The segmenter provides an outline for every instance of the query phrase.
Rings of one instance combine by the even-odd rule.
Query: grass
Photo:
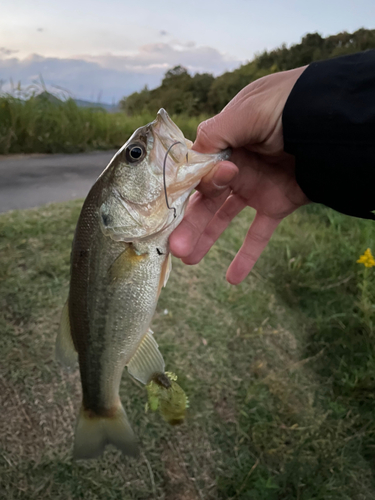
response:
[[[254,213],[242,213],[200,265],[188,268],[176,260],[167,288],[162,292],[152,327],[169,370],[176,373],[191,402],[187,422],[179,428],[168,427],[157,415],[144,412],[145,390],[124,373],[121,391],[122,401],[143,447],[140,460],[129,460],[110,448],[101,460],[74,463],[71,458],[73,431],[81,394],[77,373],[65,374],[52,357],[61,309],[68,290],[70,246],[81,203],[76,201],[25,211],[14,211],[0,216],[0,347],[2,355],[0,370],[0,499],[154,499],[177,500],[209,499],[278,500],[369,500],[375,497],[374,459],[375,453],[375,421],[374,416],[375,374],[373,272],[355,262],[367,247],[375,248],[375,226],[372,222],[352,219],[314,205],[298,211],[282,223],[251,276],[239,287],[231,287],[224,279],[225,270],[239,246]]]
[[[106,149],[119,148],[137,128],[153,120],[155,116],[147,114],[132,117],[128,117],[123,113],[108,113],[102,110],[78,107],[72,99],[60,100],[48,94],[27,94],[20,92],[20,97],[7,94],[0,95],[0,154],[31,153],[72,153],[97,149]],[[197,117],[177,116],[172,119],[177,123],[186,136],[193,140],[195,137],[197,126],[205,117]]]

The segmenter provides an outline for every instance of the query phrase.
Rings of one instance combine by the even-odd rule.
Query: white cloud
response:
[[[138,51],[132,54],[120,55],[113,55],[109,54],[100,56],[82,56],[83,59],[98,62],[101,66],[114,69],[119,68],[130,70],[142,68],[147,71],[153,66],[161,65],[171,67],[181,64],[189,69],[192,73],[199,72],[210,72],[217,75],[228,69],[232,69],[240,64],[239,60],[230,56],[221,53],[217,50],[211,47],[203,46],[197,47],[194,42],[182,42],[174,40],[169,43],[156,43],[144,45],[139,47]]]
[[[191,73],[202,72],[209,72],[216,75],[238,66],[241,62],[220,52],[212,47],[197,46],[192,42],[184,43],[174,40],[169,43],[157,43],[144,45],[135,52],[123,55],[114,55],[110,53],[99,56],[80,55],[69,58],[46,57],[34,54],[23,59],[12,56],[14,52],[10,49],[0,48],[0,79],[18,81],[25,85],[32,83],[37,75],[41,75],[47,85],[56,85],[69,91],[76,97],[85,99],[96,100],[100,92],[102,102],[111,102],[140,89],[146,84],[151,88],[159,85],[165,72],[170,68],[180,64],[188,68]]]

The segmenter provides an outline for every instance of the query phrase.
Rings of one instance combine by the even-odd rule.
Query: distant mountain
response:
[[[78,107],[81,107],[104,110],[110,113],[118,112],[121,110],[118,104],[110,104],[97,102],[93,102],[80,99],[72,99]],[[58,104],[64,101],[59,95],[55,95],[47,90],[44,90],[35,96],[38,101],[47,101],[54,104]]]
[[[77,106],[81,107],[92,108],[100,108],[106,110],[107,112],[114,113],[120,111],[119,105],[117,104],[109,104],[97,102],[93,102],[80,99],[73,99],[77,105]]]
[[[35,99],[40,102],[48,102],[53,104],[57,104],[61,103],[61,99],[58,96],[54,95],[46,90],[44,90],[35,96]]]

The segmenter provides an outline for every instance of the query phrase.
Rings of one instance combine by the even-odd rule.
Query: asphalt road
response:
[[[5,212],[9,210],[30,208],[53,202],[58,202],[85,197],[98,176],[107,165],[116,151],[112,150],[70,155],[59,154],[55,155],[25,155],[0,157],[0,212]]]

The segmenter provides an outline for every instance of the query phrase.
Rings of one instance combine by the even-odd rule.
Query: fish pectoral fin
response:
[[[164,261],[162,266],[159,283],[158,290],[158,298],[160,294],[162,287],[165,287],[168,281],[171,272],[172,266],[172,258],[171,254],[168,254],[168,255]]]
[[[74,345],[71,334],[71,330],[70,325],[68,299],[65,304],[62,311],[59,329],[56,341],[55,350],[55,356],[58,361],[64,366],[69,369],[73,368],[77,361],[78,356],[76,351]]]
[[[169,253],[163,268],[163,275],[164,273],[163,280],[163,287],[165,287],[169,279],[172,268],[172,255]],[[164,272],[164,267],[165,265],[165,270]]]
[[[111,444],[118,448],[125,454],[131,456],[136,457],[139,453],[136,439],[124,409],[120,403],[110,416],[102,416],[93,414],[90,410],[86,412],[81,406],[76,428],[73,455],[74,459],[89,459],[99,457],[103,452],[107,444]]]
[[[158,348],[158,345],[155,340],[152,331],[149,329],[142,339],[137,349],[127,364],[129,374],[136,379],[144,384],[147,384],[155,373],[164,373],[165,365],[163,358]]]
[[[109,272],[111,283],[118,281],[125,282],[131,282],[135,271],[148,255],[147,253],[143,254],[137,254],[132,245],[130,243],[125,250],[117,257],[110,267],[108,272]]]

